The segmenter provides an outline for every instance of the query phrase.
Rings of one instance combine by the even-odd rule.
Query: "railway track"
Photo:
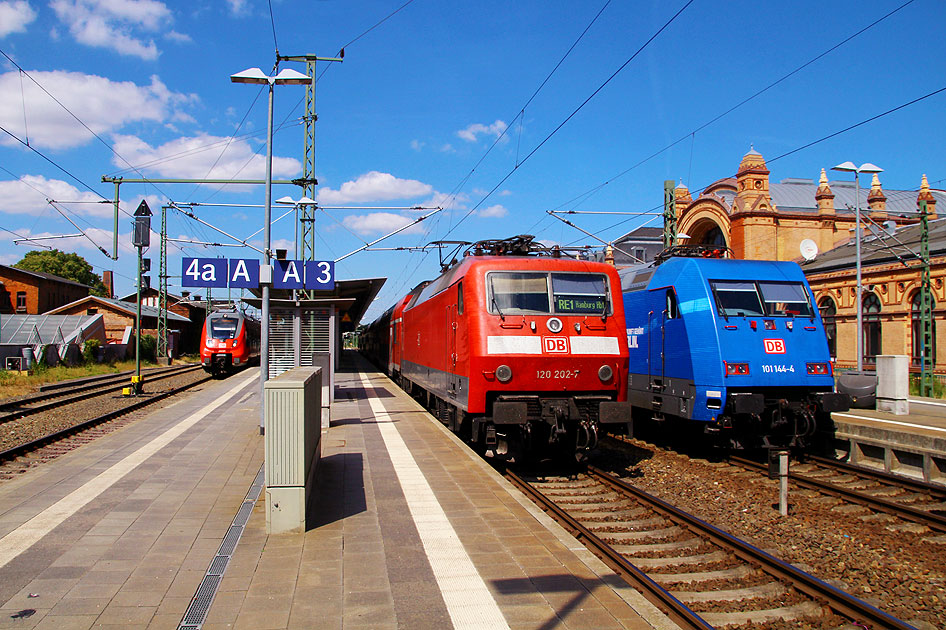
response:
[[[908,521],[925,526],[936,532],[946,532],[946,488],[879,471],[872,470],[821,457],[807,456],[802,463],[794,464],[789,468],[789,480],[799,486],[833,496]],[[766,473],[767,466],[758,462],[730,455],[727,462],[746,469]]]
[[[733,626],[765,628],[779,622],[810,628],[882,628],[907,629],[911,626],[713,526],[592,466],[573,478],[535,478],[527,480],[508,472],[507,477],[667,614],[680,627],[701,629]]]
[[[104,377],[95,377],[92,381],[84,379],[82,383],[75,385],[58,385],[54,388],[48,388],[35,394],[0,403],[0,425],[28,416],[94,397],[120,391],[129,385],[129,373],[121,373]],[[201,369],[201,365],[184,365],[146,371],[143,375],[148,382],[153,382]]]
[[[78,421],[66,427],[44,434],[39,437],[0,451],[0,464],[7,463],[30,454],[36,451],[88,431],[115,419],[183,392],[213,379],[208,375],[183,385],[137,398],[127,399],[128,403],[105,413]],[[95,392],[96,396],[104,392]]]

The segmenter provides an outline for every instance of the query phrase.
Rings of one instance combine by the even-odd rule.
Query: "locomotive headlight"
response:
[[[557,333],[561,331],[563,327],[563,324],[561,320],[555,317],[553,317],[547,320],[546,324],[549,331],[553,333]]]
[[[724,361],[725,371],[725,376],[748,376],[750,372],[748,363],[732,363]]]
[[[496,378],[501,382],[505,383],[510,381],[512,377],[512,372],[511,368],[507,365],[500,365],[495,372]]]
[[[602,382],[606,382],[610,380],[613,376],[613,370],[610,365],[605,364],[599,368],[598,373],[599,378]]]
[[[830,363],[807,363],[807,375],[831,375],[831,368]]]

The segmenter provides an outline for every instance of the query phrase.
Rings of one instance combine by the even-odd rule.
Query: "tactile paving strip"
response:
[[[244,530],[253,508],[261,493],[264,485],[264,469],[262,465],[254,481],[207,571],[196,591],[179,625],[177,630],[199,630],[205,621],[211,605],[222,580],[224,572]]]

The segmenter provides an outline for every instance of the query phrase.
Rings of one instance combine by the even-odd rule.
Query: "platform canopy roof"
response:
[[[370,279],[336,280],[334,291],[315,291],[313,299],[296,299],[301,292],[294,295],[292,290],[280,289],[272,289],[270,293],[270,305],[274,308],[300,307],[305,308],[320,308],[335,306],[340,318],[340,332],[348,332],[355,329],[385,282],[387,278],[368,278]],[[254,296],[243,301],[256,308],[261,308],[261,289],[249,289]]]

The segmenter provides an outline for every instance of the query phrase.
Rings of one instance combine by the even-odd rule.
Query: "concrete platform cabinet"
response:
[[[909,415],[909,358],[905,355],[882,355],[876,357],[876,368],[878,379],[876,394],[876,410],[899,415]]]
[[[321,455],[321,435],[322,381],[324,375],[320,367],[296,367],[265,382],[265,427],[266,530],[268,534],[305,531],[306,506],[315,483],[317,469]]]

